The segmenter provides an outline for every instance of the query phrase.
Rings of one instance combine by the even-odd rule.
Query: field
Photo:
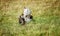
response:
[[[60,0],[0,0],[0,36],[60,36]],[[24,25],[19,24],[18,19],[19,17],[23,12],[24,5],[25,7],[29,7],[31,9],[34,21],[33,19],[31,22],[27,23]]]

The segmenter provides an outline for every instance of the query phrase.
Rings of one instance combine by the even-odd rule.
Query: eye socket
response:
[[[33,19],[33,16],[30,16],[30,19]]]

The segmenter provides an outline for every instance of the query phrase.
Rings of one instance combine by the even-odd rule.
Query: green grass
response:
[[[37,0],[39,1],[35,0],[34,2],[32,1],[31,3],[31,0],[27,1],[29,2],[25,1],[22,1],[18,0],[16,1],[6,1],[8,2],[4,1],[0,1],[0,9],[1,9],[0,12],[0,36],[60,36],[60,5],[58,5],[60,2],[59,0],[58,0],[54,1],[56,0],[49,0],[51,1],[45,0],[46,1],[41,0]],[[26,6],[30,8],[32,12],[33,18],[34,20],[30,21],[32,22],[27,23],[24,25],[19,24],[18,20],[19,16],[23,13],[23,7]],[[54,4],[56,1],[59,1],[55,4]],[[6,6],[6,7],[5,8],[5,6]],[[49,7],[48,8],[48,6],[49,6]],[[56,6],[56,7],[55,8],[55,6]],[[2,7],[3,8],[1,8],[1,7]]]

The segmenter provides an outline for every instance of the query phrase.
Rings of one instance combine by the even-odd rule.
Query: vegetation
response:
[[[60,0],[0,0],[0,36],[60,36]],[[20,19],[18,19],[19,17],[23,12],[23,8],[24,6],[29,7],[31,9],[34,20],[28,23],[27,23],[24,25],[19,24],[18,20]]]

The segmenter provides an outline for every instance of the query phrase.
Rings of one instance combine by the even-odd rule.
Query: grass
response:
[[[32,0],[26,1],[21,1],[19,0],[15,1],[17,0],[11,1],[13,0],[9,1],[7,0],[7,2],[3,0],[1,1],[0,2],[0,36],[60,36],[60,4],[59,6],[60,1],[59,0],[49,0],[51,1],[45,0],[34,0],[30,1]],[[23,7],[26,6],[30,8],[32,12],[33,18],[34,20],[30,21],[32,22],[27,23],[24,25],[19,24],[18,20],[19,16],[23,13]],[[54,3],[57,1],[58,1],[56,4]],[[1,7],[2,7],[2,8],[1,9]]]

